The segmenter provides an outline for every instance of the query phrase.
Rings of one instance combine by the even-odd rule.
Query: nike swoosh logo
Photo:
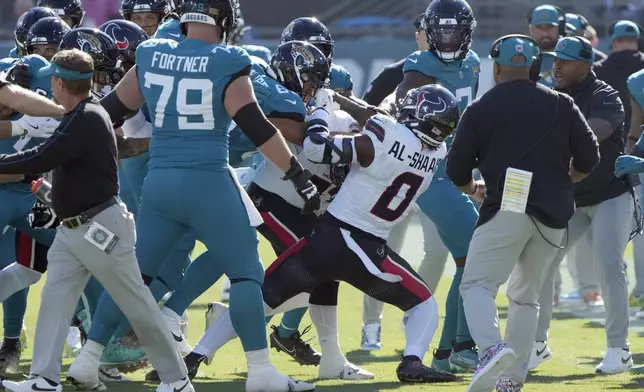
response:
[[[294,105],[298,102],[295,100],[286,100],[285,98],[285,101],[290,103]]]
[[[626,358],[622,358],[621,360],[623,364],[626,364],[630,359],[631,361],[632,355],[630,355]]]
[[[544,347],[541,351],[537,350],[536,353],[537,356],[541,356],[545,351],[547,348],[547,346],[544,346]]]
[[[190,382],[189,379],[182,387],[178,389],[176,388],[174,388],[174,392],[180,392],[184,390]]]
[[[174,334],[175,333],[171,333],[173,337],[176,342],[182,342],[183,340],[183,338]]]
[[[32,384],[32,385],[31,389],[35,391],[47,391],[52,392],[56,391],[56,388],[50,388],[52,387],[46,388],[42,388],[40,387],[36,384]]]
[[[27,122],[27,124],[36,130],[40,129],[39,128],[39,126],[35,126]]]
[[[277,343],[285,353],[289,353],[287,354],[291,355],[295,354],[295,349],[289,350],[283,345],[278,341],[276,341]]]
[[[175,37],[179,37],[182,35],[173,33],[168,33],[168,35]]]
[[[414,63],[416,63],[419,61],[416,59],[409,58],[408,60]]]

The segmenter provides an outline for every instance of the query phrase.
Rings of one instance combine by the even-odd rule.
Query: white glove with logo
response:
[[[60,122],[52,118],[44,117],[33,117],[25,115],[16,121],[12,122],[13,129],[11,133],[15,133],[17,127],[23,130],[19,133],[21,134],[26,131],[29,136],[40,138],[49,138],[59,126]]]
[[[334,93],[332,90],[325,88],[320,88],[316,93],[314,100],[314,108],[321,108],[325,109],[328,113],[332,113],[334,110],[334,103],[333,99]]]

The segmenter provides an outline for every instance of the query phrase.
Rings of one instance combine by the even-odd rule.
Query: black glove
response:
[[[315,185],[311,181],[312,174],[306,169],[304,169],[296,158],[292,155],[291,162],[291,167],[285,174],[284,180],[289,180],[293,183],[298,195],[305,201],[304,206],[302,209],[302,213],[306,215],[310,214],[316,211],[320,208],[320,195]]]
[[[45,229],[55,227],[57,227],[60,223],[57,216],[54,211],[41,201],[37,199],[35,204],[32,208],[32,210],[28,217],[29,222],[31,227],[35,229]]]
[[[29,66],[25,64],[17,64],[11,68],[8,74],[7,80],[13,84],[15,84],[27,89],[29,89],[31,76],[29,72]]]

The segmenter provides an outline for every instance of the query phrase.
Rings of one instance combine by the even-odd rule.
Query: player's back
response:
[[[392,117],[377,115],[368,120],[364,128],[364,133],[371,138],[375,152],[373,162],[366,168],[356,164],[352,165],[351,169],[340,190],[328,209],[334,217],[354,227],[383,239],[387,238],[392,227],[407,216],[411,207],[419,195],[427,189],[440,162],[445,157],[447,150],[445,144],[435,150],[429,149],[406,126],[396,123]]]
[[[634,73],[628,77],[627,82],[627,87],[629,92],[632,97],[640,107],[640,108],[644,109],[644,69]]]
[[[151,144],[149,169],[162,168],[190,168],[220,171],[227,170],[228,158],[228,130],[232,120],[225,110],[223,99],[225,91],[234,76],[248,71],[251,63],[248,55],[241,49],[223,45],[212,45],[198,40],[186,39],[180,43],[171,40],[159,39],[151,39],[141,44],[136,51],[139,84],[149,110],[153,127]]]

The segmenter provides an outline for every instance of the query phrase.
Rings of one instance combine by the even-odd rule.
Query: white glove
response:
[[[16,124],[25,131],[26,131],[29,136],[40,138],[47,138],[53,134],[58,127],[60,123],[56,120],[51,118],[45,117],[33,117],[25,115],[11,125]]]
[[[316,93],[314,100],[314,106],[317,108],[321,108],[325,109],[328,113],[332,113],[334,108],[333,101],[333,97],[334,93],[332,90],[325,88],[320,88]]]

